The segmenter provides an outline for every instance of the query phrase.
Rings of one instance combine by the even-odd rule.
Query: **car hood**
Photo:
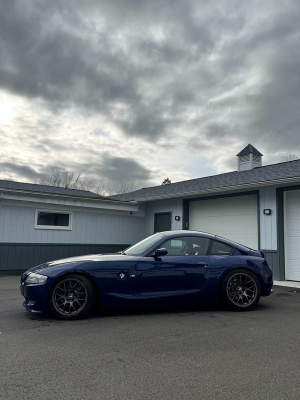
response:
[[[97,267],[101,268],[101,264],[105,262],[135,261],[137,260],[137,257],[120,254],[96,254],[92,255],[87,255],[67,258],[48,262],[34,267],[25,272],[35,272],[49,270],[60,270],[71,269],[75,267],[77,268],[85,266],[90,265],[90,263],[97,263]]]

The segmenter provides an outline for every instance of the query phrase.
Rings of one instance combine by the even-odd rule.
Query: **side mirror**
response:
[[[155,256],[159,257],[164,256],[168,254],[168,250],[165,248],[159,248],[161,249],[157,249],[155,252]]]

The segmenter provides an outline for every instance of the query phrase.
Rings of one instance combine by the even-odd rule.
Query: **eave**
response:
[[[60,195],[37,192],[31,192],[20,190],[4,189],[0,189],[0,201],[5,199],[6,200],[21,201],[46,204],[52,204],[95,209],[110,210],[137,212],[138,210],[138,203],[135,201],[122,201],[98,198],[81,197]]]

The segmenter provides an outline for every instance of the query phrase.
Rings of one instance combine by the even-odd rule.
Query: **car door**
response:
[[[209,271],[210,261],[207,255],[207,251],[209,244],[209,239],[204,237],[196,236],[189,236],[185,237],[174,237],[167,240],[158,247],[168,249],[167,255],[160,257],[154,256],[155,251],[148,255],[140,259],[137,265],[137,289],[141,297],[146,298],[155,298],[181,296],[197,296],[206,286],[209,275]]]

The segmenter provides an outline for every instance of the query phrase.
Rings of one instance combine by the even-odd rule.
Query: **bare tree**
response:
[[[280,159],[281,162],[286,162],[296,160],[298,160],[298,156],[295,154],[290,153],[290,154],[283,155]]]
[[[90,181],[86,181],[80,180],[78,183],[77,189],[81,190],[90,191],[97,194],[101,196],[105,196],[109,194],[108,193],[107,188],[103,185],[97,184]]]
[[[81,173],[70,172],[62,168],[57,168],[57,167],[52,169],[50,174],[48,176],[37,179],[37,183],[51,186],[67,188],[78,189],[80,188],[78,187],[83,185],[83,184],[80,179],[81,175]]]
[[[120,182],[113,185],[107,186],[95,183],[95,182],[82,179],[82,174],[69,171],[62,168],[53,168],[48,176],[38,179],[37,183],[45,185],[67,188],[91,191],[99,195],[104,196],[127,193],[136,190],[140,188],[137,182],[125,181]]]
[[[171,184],[172,183],[170,179],[168,177],[164,179],[162,183],[162,185]]]
[[[111,195],[121,194],[131,192],[139,189],[140,187],[137,182],[131,181],[123,181],[113,185],[108,189],[108,193]]]
[[[104,196],[108,194],[107,190],[104,185],[97,184],[91,181],[85,180],[81,178],[82,174],[68,171],[62,168],[53,168],[48,176],[38,179],[37,183],[45,185],[75,189],[89,191],[91,191],[97,194]]]

